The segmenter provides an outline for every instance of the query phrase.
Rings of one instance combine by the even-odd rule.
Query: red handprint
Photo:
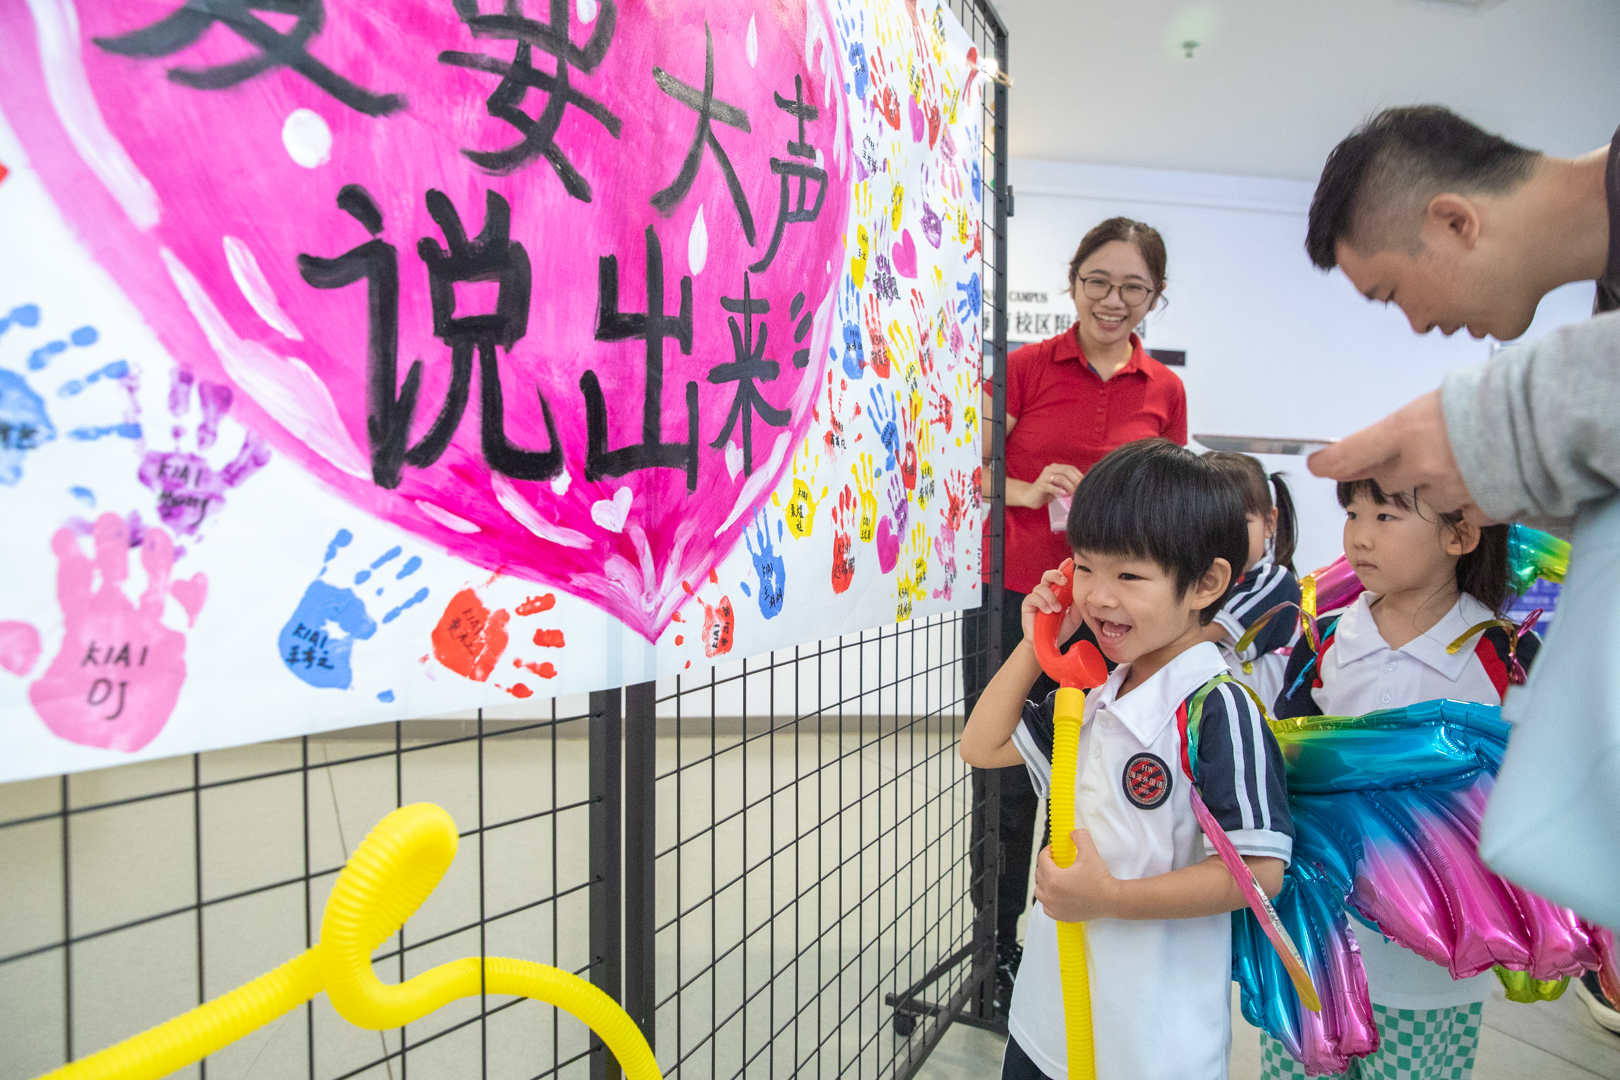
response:
[[[834,592],[839,595],[847,591],[853,579],[854,567],[851,523],[858,521],[859,508],[856,498],[850,487],[845,485],[831,514],[835,530],[832,552],[831,582]]]
[[[148,583],[137,608],[121,587],[129,575],[130,536],[127,524],[114,514],[103,514],[94,525],[94,561],[84,555],[71,529],[60,529],[51,542],[59,563],[57,591],[66,626],[62,648],[44,675],[30,687],[30,700],[41,719],[56,735],[79,744],[128,751],[140,750],[162,730],[174,707],[186,676],[185,635],[161,624],[167,598],[172,592],[193,623],[207,596],[205,575],[171,583],[170,574],[175,552],[169,534],[159,527],[147,529],[139,547]]]
[[[877,298],[873,295],[869,295],[865,307],[865,324],[868,334],[870,345],[869,365],[879,378],[888,379],[891,372],[891,363],[888,345],[881,329]]]
[[[847,448],[847,444],[844,421],[842,417],[845,396],[848,384],[846,379],[829,370],[827,377],[827,387],[828,427],[823,437],[831,457],[836,461],[837,455]]]
[[[689,582],[683,581],[682,588],[702,606],[704,614],[703,628],[701,633],[705,656],[710,658],[728,653],[733,646],[734,610],[728,595],[722,595],[718,603],[712,607],[698,595]],[[717,574],[711,570],[709,580],[711,584],[718,584]]]
[[[947,527],[954,532],[962,527],[967,499],[967,476],[959,469],[953,469],[945,481],[944,486],[948,502],[946,517]]]
[[[926,310],[926,303],[920,291],[913,288],[911,292],[911,303],[918,334],[918,364],[924,378],[931,376],[934,364],[933,345],[934,321]]]
[[[901,475],[907,490],[914,490],[917,484],[918,474],[918,453],[915,439],[916,423],[915,415],[911,409],[902,408],[900,418],[902,433],[905,443],[904,453],[899,463]]]

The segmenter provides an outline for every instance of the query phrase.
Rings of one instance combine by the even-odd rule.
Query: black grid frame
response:
[[[553,964],[588,978],[626,1005],[670,1077],[912,1077],[953,1021],[998,1027],[989,1009],[995,909],[975,912],[969,899],[971,781],[955,747],[964,713],[962,615],[945,615],[846,636],[684,677],[552,701],[528,720],[410,721],[0,787],[0,1080],[34,1076],[169,1018],[267,971],[315,942],[327,892],[364,832],[391,808],[424,799],[446,806],[461,829],[461,849],[444,883],[374,960],[381,974],[401,979],[462,955],[512,955]],[[583,1026],[554,1009],[518,999],[465,999],[395,1032],[369,1032],[347,1025],[321,997],[177,1075],[405,1079],[409,1075],[617,1078],[618,1065]],[[984,375],[994,408],[982,421],[988,464],[1002,461],[1006,338],[1007,86],[998,80],[984,96]],[[988,651],[999,656],[1004,477],[988,469]],[[1007,31],[990,0],[949,0],[983,56],[1007,70]],[[992,786],[985,849],[1000,852]]]

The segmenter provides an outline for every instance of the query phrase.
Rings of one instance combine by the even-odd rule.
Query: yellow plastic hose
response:
[[[1073,865],[1077,852],[1070,833],[1075,827],[1075,781],[1078,771],[1078,745],[1084,706],[1084,691],[1066,686],[1057,689],[1054,710],[1054,743],[1049,805],[1052,859],[1056,865],[1065,868]],[[1056,922],[1065,1022],[1069,1080],[1095,1080],[1095,1063],[1091,1004],[1083,922]]]
[[[456,852],[459,838],[452,818],[436,804],[419,803],[397,809],[379,822],[348,861],[327,901],[319,943],[285,965],[157,1027],[47,1074],[49,1080],[156,1080],[188,1065],[267,1024],[325,989],[335,1010],[352,1024],[369,1029],[396,1028],[417,1020],[453,1000],[482,993],[529,997],[561,1008],[586,1023],[617,1058],[628,1080],[662,1080],[646,1039],[623,1009],[601,990],[569,972],[526,961],[489,956],[482,965],[473,957],[444,964],[397,985],[382,984],[371,966],[370,953],[404,924],[441,880]]]

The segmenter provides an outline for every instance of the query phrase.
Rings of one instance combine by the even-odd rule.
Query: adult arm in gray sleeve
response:
[[[1464,482],[1480,509],[1496,520],[1522,520],[1566,534],[1580,505],[1620,492],[1620,311],[1560,330],[1535,343],[1504,350],[1485,364],[1448,373],[1442,383],[1442,402],[1449,441]]]

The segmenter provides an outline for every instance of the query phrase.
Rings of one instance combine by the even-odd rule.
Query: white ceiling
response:
[[[1620,121],[1620,0],[1507,0],[1484,10],[1446,0],[1225,0],[1200,4],[1160,0],[995,0],[1010,31],[1011,152],[1014,157],[1270,177],[1314,181],[1329,150],[1371,112],[1390,105],[1438,102],[1524,145],[1561,155],[1576,155],[1608,142]],[[1189,38],[1201,42],[1191,60],[1178,45]]]

